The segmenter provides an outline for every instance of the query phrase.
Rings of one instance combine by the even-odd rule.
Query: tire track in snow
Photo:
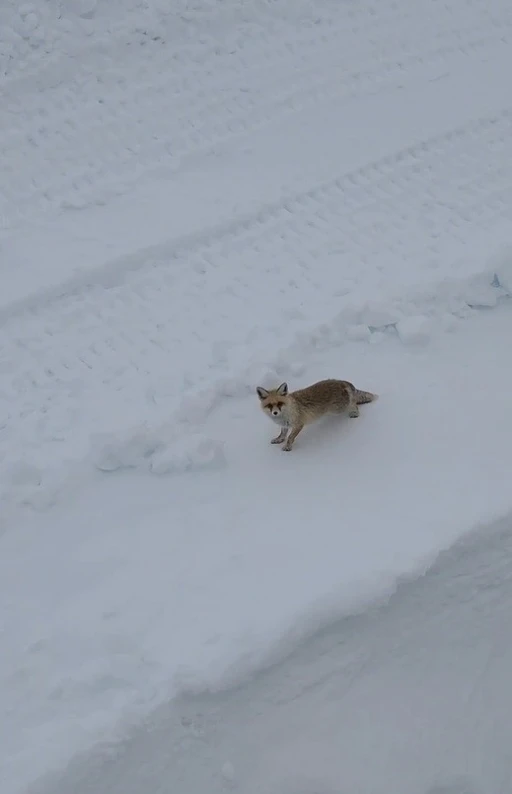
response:
[[[55,287],[43,290],[33,297],[14,302],[0,309],[0,322],[4,323],[27,312],[44,310],[44,304],[70,299],[97,287],[111,288],[121,285],[126,279],[149,266],[166,268],[169,259],[178,260],[189,253],[207,251],[222,241],[243,241],[248,234],[257,238],[274,226],[290,220],[290,214],[301,211],[314,213],[314,203],[325,201],[330,193],[344,192],[344,205],[336,215],[337,225],[350,216],[346,236],[353,239],[361,222],[352,223],[352,213],[364,213],[378,207],[394,193],[403,191],[402,176],[394,173],[397,166],[419,171],[421,162],[429,162],[442,154],[446,142],[454,150],[457,139],[463,144],[472,140],[471,146],[457,153],[458,159],[450,164],[456,178],[449,190],[461,193],[459,203],[437,191],[434,197],[431,186],[424,186],[427,196],[436,200],[438,207],[432,207],[432,218],[425,213],[425,223],[430,225],[435,236],[439,219],[451,212],[453,224],[468,222],[474,214],[487,213],[492,219],[498,214],[501,200],[495,208],[492,200],[482,208],[478,191],[489,190],[488,179],[496,186],[503,185],[506,193],[509,182],[509,172],[503,165],[502,157],[506,162],[508,147],[508,127],[512,119],[512,109],[504,109],[500,114],[478,120],[404,148],[330,180],[261,207],[257,210],[224,223],[168,241],[104,263],[98,268],[89,270],[82,276],[76,276]],[[483,145],[491,156],[483,170],[480,160]],[[372,215],[370,225],[375,231],[387,228]],[[440,216],[435,223],[433,215]],[[501,187],[494,190],[501,193]]]
[[[502,42],[512,27],[512,15],[505,2],[496,3],[491,16],[484,2],[466,1],[464,22],[448,5],[437,8],[434,16],[424,4],[400,1],[383,10],[371,0],[348,9],[319,8],[316,18],[298,24],[268,25],[268,31],[251,25],[245,36],[235,30],[224,44],[207,35],[195,46],[188,36],[185,45],[168,44],[163,34],[154,40],[140,31],[116,50],[115,66],[104,46],[91,52],[91,58],[69,82],[47,77],[50,84],[34,98],[30,114],[26,110],[27,94],[20,94],[17,80],[7,85],[3,105],[10,110],[3,119],[0,152],[7,167],[1,211],[7,225],[27,215],[61,207],[78,208],[105,201],[124,192],[147,175],[163,169],[174,170],[196,157],[295,111],[329,99],[337,101],[402,86],[409,73],[419,68],[438,75],[447,57],[457,53],[463,58],[493,41]],[[97,57],[102,57],[102,72],[98,74]]]

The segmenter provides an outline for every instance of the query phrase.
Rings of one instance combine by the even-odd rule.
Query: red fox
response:
[[[287,382],[283,383],[275,389],[269,390],[260,387],[256,389],[262,409],[281,429],[279,435],[271,440],[272,445],[284,443],[282,451],[291,451],[293,443],[305,425],[309,424],[327,414],[337,414],[348,413],[348,417],[355,418],[359,416],[359,405],[375,401],[379,395],[357,389],[348,381],[330,379],[320,381],[306,388],[289,393]]]

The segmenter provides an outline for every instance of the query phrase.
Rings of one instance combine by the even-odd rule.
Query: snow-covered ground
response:
[[[4,791],[117,791],[94,748],[147,721],[119,751],[113,775],[138,791],[214,792],[231,785],[246,793],[339,794],[338,785],[360,792],[425,792],[438,778],[423,775],[442,742],[436,709],[391,715],[397,731],[383,734],[385,719],[363,720],[417,683],[417,638],[435,595],[436,563],[456,605],[444,604],[442,628],[421,646],[426,667],[425,704],[448,684],[441,660],[458,655],[465,640],[446,649],[450,620],[470,646],[489,620],[486,596],[466,624],[457,617],[467,594],[457,572],[459,549],[474,556],[464,575],[479,576],[479,558],[495,561],[482,536],[467,548],[456,544],[466,533],[512,514],[510,396],[512,389],[512,107],[507,76],[512,65],[512,9],[508,0],[305,2],[160,2],[77,0],[73,3],[5,4],[0,12],[0,59],[2,188],[0,192],[0,607],[2,638],[0,669],[0,763]],[[303,432],[289,456],[268,443],[274,431],[259,409],[254,387],[287,380],[293,389],[323,377],[342,377],[381,396],[354,421],[331,420]],[[317,727],[328,699],[329,733],[300,730],[292,709],[280,710],[273,680],[300,680],[303,653],[313,660],[293,699]],[[308,746],[318,744],[313,759],[344,758],[345,781],[307,777]],[[499,792],[510,772],[495,751],[475,792]],[[149,747],[163,703],[173,752],[182,754],[170,772],[162,758],[169,749],[161,738]],[[223,724],[221,737],[184,716],[199,699]],[[351,707],[324,687],[323,658],[344,693],[356,682]],[[399,735],[417,778],[400,778]],[[468,720],[457,746],[469,755],[477,737]],[[396,588],[405,599],[411,638],[403,638]],[[92,753],[61,776],[44,780],[79,752]],[[312,635],[340,619],[327,650]],[[386,656],[393,638],[405,644],[400,664]],[[440,774],[467,773],[455,752],[454,769],[439,761]],[[153,780],[137,778],[136,760],[154,770]],[[496,587],[507,599],[506,569],[497,572]],[[503,733],[512,731],[503,708],[496,715]],[[450,565],[434,561],[450,548]],[[482,721],[493,726],[492,701]],[[104,788],[91,782],[99,765]],[[454,726],[463,720],[455,697]],[[247,714],[257,709],[255,734]],[[280,662],[268,678],[260,671]],[[364,683],[371,654],[376,661]]]
[[[74,793],[123,794],[182,792],[221,794],[232,791],[248,794],[389,794],[508,794],[512,786],[512,763],[510,755],[510,715],[512,710],[510,617],[512,606],[512,526],[510,517],[478,529],[478,533],[445,552],[423,578],[402,581],[388,603],[336,622],[305,643],[285,661],[231,691],[187,697],[157,709],[146,723],[132,731],[120,746],[107,745],[77,761],[62,775],[52,775],[29,791],[33,794],[65,794]]]

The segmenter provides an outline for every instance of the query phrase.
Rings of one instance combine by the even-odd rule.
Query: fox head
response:
[[[284,382],[277,389],[268,390],[258,386],[256,390],[260,400],[261,407],[274,421],[279,420],[282,412],[286,405],[286,400],[288,393],[288,387],[286,382]]]

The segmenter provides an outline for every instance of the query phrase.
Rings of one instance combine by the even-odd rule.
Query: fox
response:
[[[358,389],[350,381],[331,379],[319,381],[305,388],[289,392],[287,382],[281,383],[277,388],[268,390],[260,386],[256,388],[262,410],[273,421],[282,428],[277,437],[271,439],[271,444],[283,444],[282,451],[290,452],[297,437],[304,427],[328,414],[347,414],[351,418],[360,417],[359,406],[377,400],[379,395]]]

